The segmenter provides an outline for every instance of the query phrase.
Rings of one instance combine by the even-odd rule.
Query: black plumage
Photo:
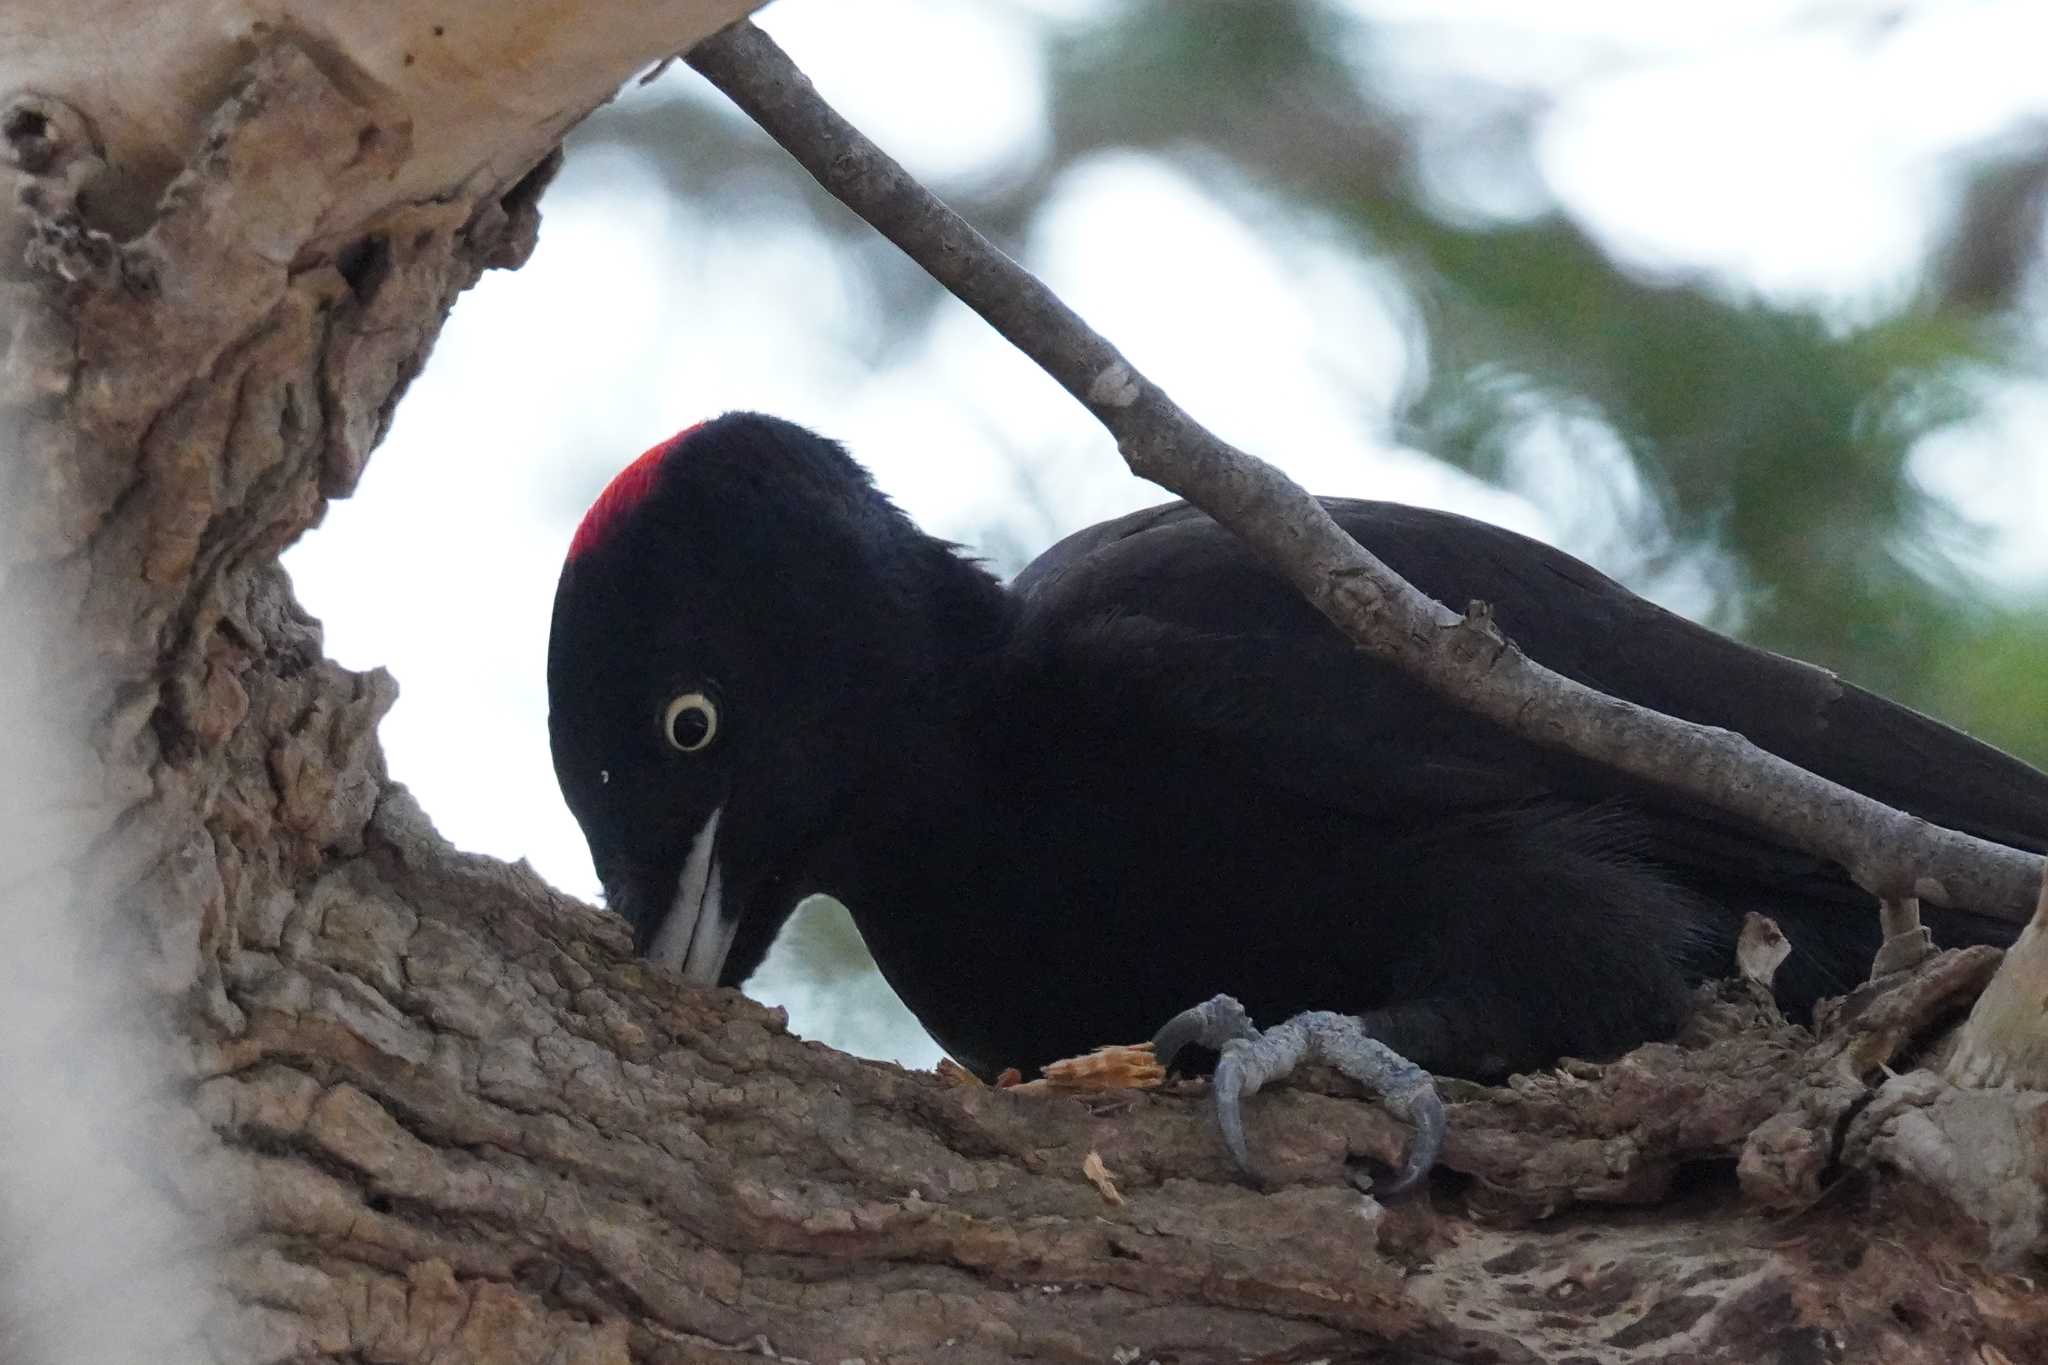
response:
[[[1184,1006],[1229,991],[1263,1022],[1311,1008],[1359,1014],[1375,1036],[1434,1071],[1479,1076],[1616,1051],[1676,1027],[1690,981],[1726,971],[1743,910],[1772,914],[1796,947],[1778,982],[1791,1008],[1855,984],[1877,944],[1875,907],[1835,869],[1681,797],[1509,735],[1363,655],[1202,513],[1174,503],[1071,535],[1006,585],[898,512],[839,446],[772,417],[731,413],[656,448],[592,508],[558,587],[548,665],[555,767],[615,907],[634,922],[639,945],[703,981],[742,982],[802,896],[826,891],[847,904],[887,979],[944,1048],[981,1074],[1146,1036]],[[1331,499],[1335,518],[1371,550],[1439,601],[1489,601],[1502,628],[1535,658],[1589,685],[1697,721],[1729,727],[1799,764],[1940,823],[2036,851],[2048,841],[2048,775],[1817,668],[1741,645],[1664,611],[1561,552],[1479,521],[1394,504]],[[1963,912],[1929,912],[1942,942],[2009,941],[2011,925]]]

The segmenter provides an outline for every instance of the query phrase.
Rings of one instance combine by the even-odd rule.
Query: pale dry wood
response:
[[[382,173],[379,187],[358,186],[307,234],[314,243],[332,241],[381,208],[507,183],[558,143],[567,130],[665,52],[757,8],[764,0],[404,0],[71,0],[0,5],[0,104],[28,91],[85,114],[112,173],[100,184],[94,207],[98,225],[126,231],[146,224],[162,191],[196,151],[196,135],[240,75],[252,52],[282,38],[305,51],[344,92],[362,160]]]
[[[2007,954],[2003,968],[1978,999],[1961,1034],[1958,1047],[1943,1074],[1962,1086],[2006,1086],[2048,1091],[2048,876],[2044,876],[2035,914]]]

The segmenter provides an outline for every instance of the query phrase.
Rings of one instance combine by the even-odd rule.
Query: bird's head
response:
[[[797,866],[845,802],[905,669],[913,667],[924,637],[917,567],[924,538],[839,446],[790,423],[737,412],[696,426],[649,451],[617,475],[593,504],[574,536],[558,586],[549,643],[550,740],[558,782],[586,837],[609,905],[630,922],[640,952],[676,965],[697,984],[738,984],[756,967],[801,894]]]

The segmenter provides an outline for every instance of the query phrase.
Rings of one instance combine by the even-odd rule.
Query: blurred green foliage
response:
[[[1910,291],[1861,315],[1746,295],[1723,280],[1650,276],[1627,265],[1545,195],[1529,149],[1536,115],[1510,93],[1452,89],[1433,102],[1408,89],[1400,106],[1377,94],[1376,30],[1357,10],[1321,0],[1117,0],[1083,22],[1045,27],[1052,134],[1032,164],[1004,167],[974,184],[938,187],[1000,240],[1019,241],[1067,169],[1106,149],[1136,149],[1190,166],[1223,202],[1247,215],[1282,250],[1339,242],[1398,281],[1413,302],[1425,368],[1391,421],[1402,440],[1545,502],[1546,487],[1576,499],[1593,479],[1616,514],[1602,559],[1642,585],[1676,572],[1709,589],[1709,622],[1777,650],[1811,659],[2047,766],[2048,600],[1993,585],[1969,566],[1982,535],[1916,479],[1913,456],[1929,436],[1975,419],[1986,394],[2039,359],[2024,320],[2048,161],[2038,144],[1985,156],[1957,185],[1949,226]],[[662,171],[678,194],[755,213],[784,207],[834,235],[871,290],[877,332],[915,333],[937,295],[729,112],[708,101],[678,100],[606,110],[581,136],[633,149]],[[1433,186],[1431,159],[1450,143],[1481,157],[1529,200],[1509,217],[1449,201]]]

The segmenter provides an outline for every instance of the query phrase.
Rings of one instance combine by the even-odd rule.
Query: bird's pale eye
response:
[[[662,731],[669,744],[680,752],[698,752],[711,744],[717,734],[718,716],[716,706],[706,694],[699,690],[678,695],[668,702],[663,713]]]

